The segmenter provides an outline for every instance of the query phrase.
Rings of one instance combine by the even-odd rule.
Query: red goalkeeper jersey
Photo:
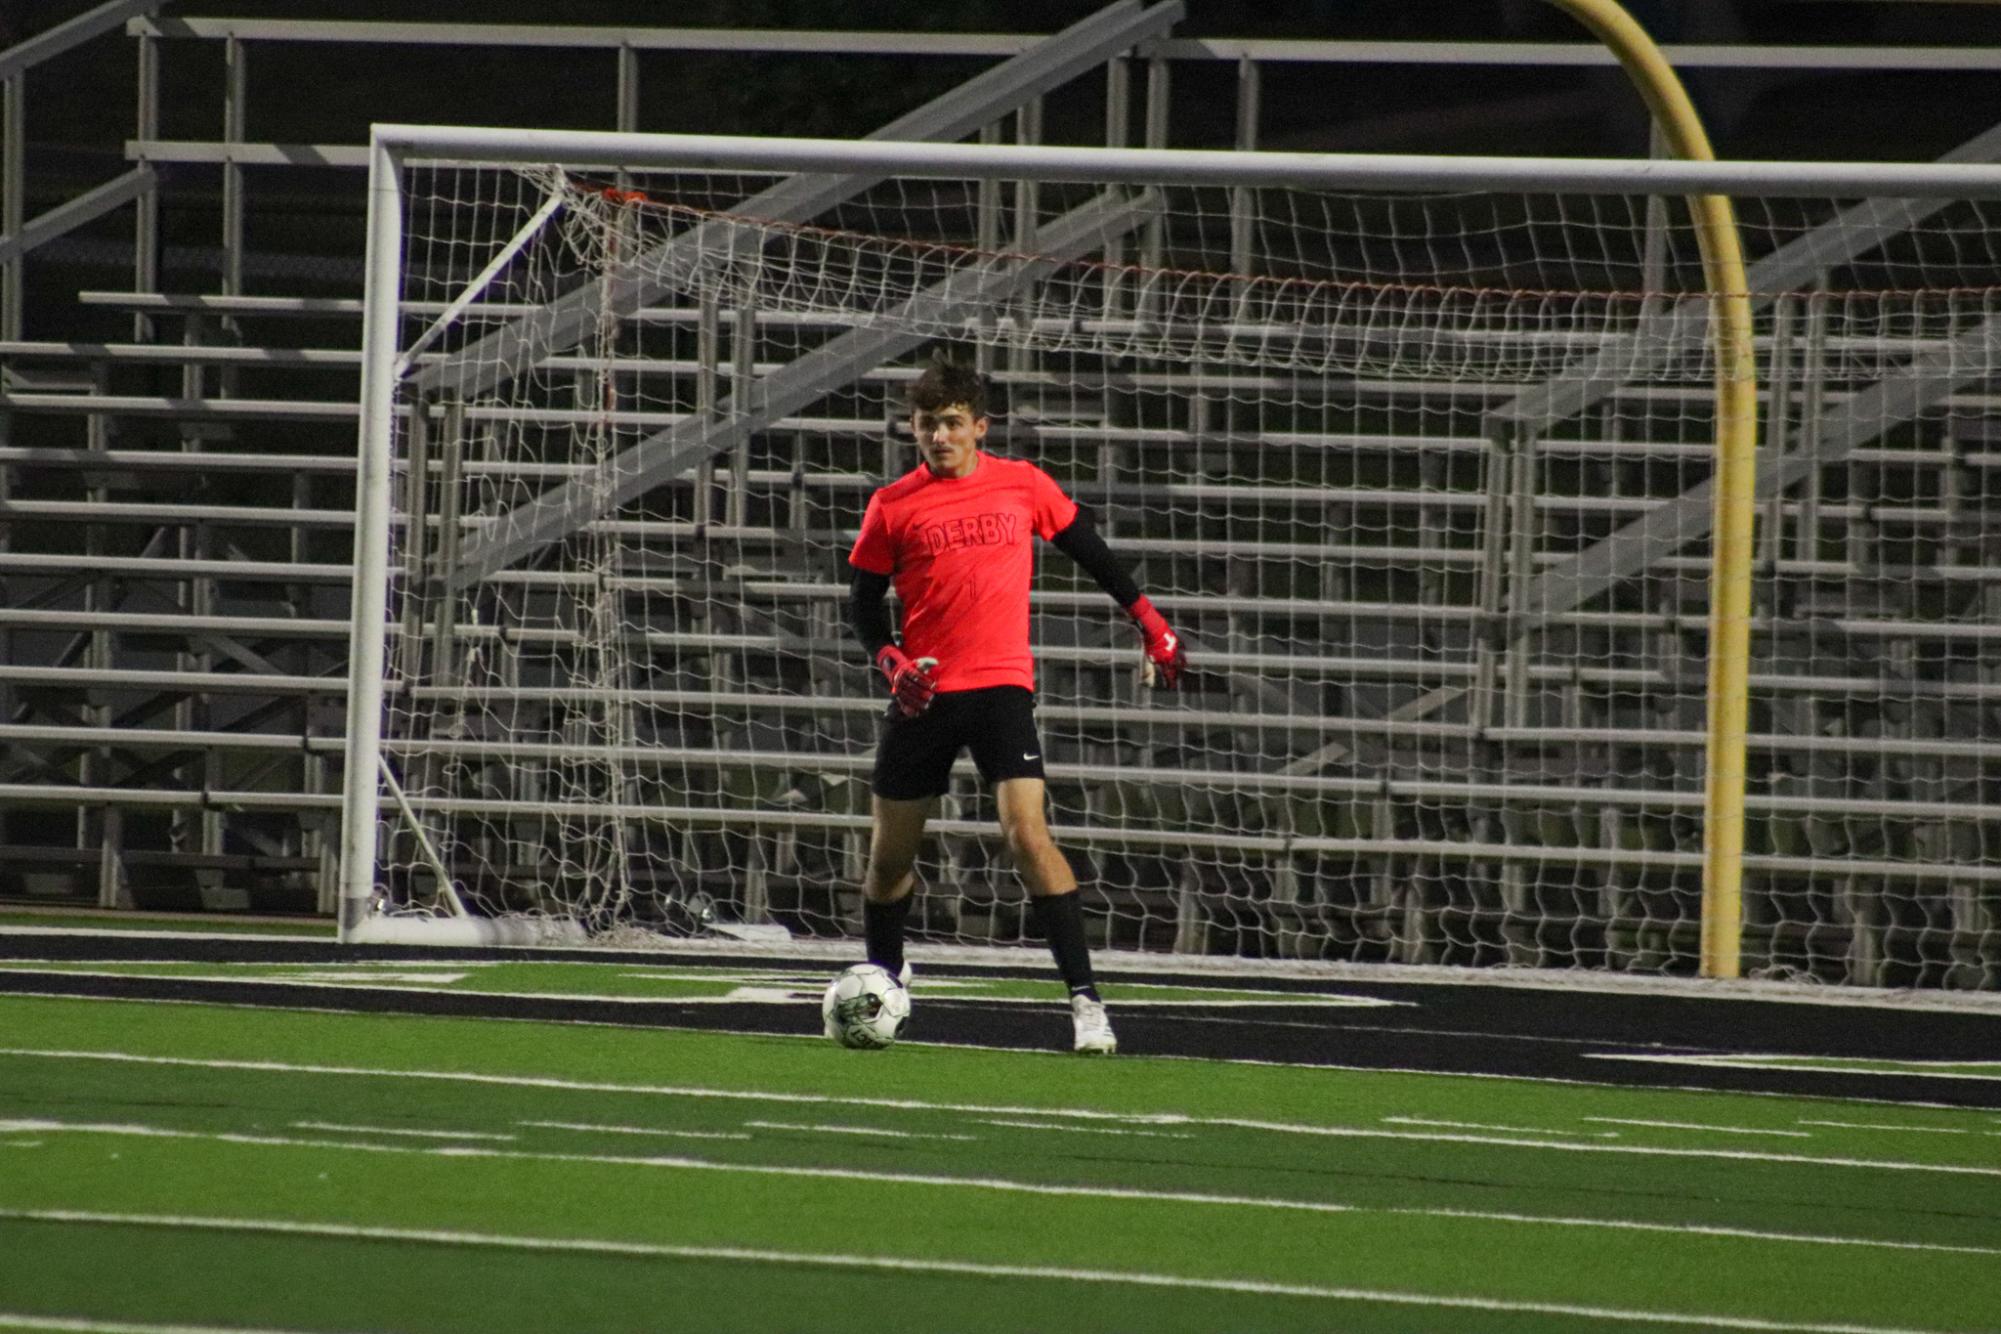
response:
[[[1031,463],[980,453],[975,470],[965,478],[938,477],[923,465],[873,493],[849,561],[857,569],[890,576],[903,607],[902,648],[911,658],[936,657],[938,690],[960,691],[1007,685],[1035,688],[1029,637],[1029,598],[1033,569],[1033,536],[1048,540],[1075,521],[1077,506],[1046,473]]]

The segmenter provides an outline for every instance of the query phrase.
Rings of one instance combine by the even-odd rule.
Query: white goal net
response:
[[[1094,583],[1053,548],[1038,556],[1032,624],[1054,834],[1078,869],[1096,946],[1311,959],[1693,971],[1701,906],[1712,467],[1719,428],[1709,303],[1683,201],[1631,193],[1376,189],[1120,179],[783,176],[458,162],[404,166],[385,597],[379,768],[354,776],[376,831],[372,913],[551,923],[572,934],[855,934],[870,774],[885,691],[847,629],[848,554],[870,491],[915,465],[902,395],[936,354],[976,362],[995,387],[991,450],[1036,462],[1077,498],[1189,646],[1191,678],[1177,694],[1141,690],[1132,628]],[[1991,204],[1739,196],[1762,391],[1741,942],[1746,973],[1886,985],[1995,986],[2001,953],[2001,399],[1992,397],[2000,256]],[[993,828],[991,798],[963,761],[919,867],[913,938],[1010,946],[1029,933],[1025,896]]]

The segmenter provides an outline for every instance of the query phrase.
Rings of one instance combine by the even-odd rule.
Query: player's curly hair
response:
[[[936,411],[955,404],[964,404],[976,420],[988,416],[989,398],[987,380],[975,367],[939,357],[932,362],[912,385],[906,398],[910,412]]]

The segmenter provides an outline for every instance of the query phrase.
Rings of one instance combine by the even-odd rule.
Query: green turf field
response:
[[[359,1330],[1190,1330],[2001,1329],[2001,1112],[1122,1056],[1109,1061],[907,1043],[885,1053],[846,1052],[823,1040],[512,1021],[302,1012],[150,1002],[0,997],[0,1328]],[[559,989],[557,969],[508,984]]]

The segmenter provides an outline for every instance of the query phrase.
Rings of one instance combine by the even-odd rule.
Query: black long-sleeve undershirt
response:
[[[1085,571],[1123,608],[1128,608],[1140,597],[1138,586],[1098,532],[1088,510],[1080,508],[1074,521],[1050,540]],[[886,602],[891,583],[890,576],[851,566],[853,573],[849,602],[851,631],[873,661],[882,648],[895,642]]]
[[[853,573],[849,603],[851,629],[873,662],[882,648],[893,642],[893,632],[885,600],[891,584],[890,576],[851,566]]]
[[[1083,569],[1123,608],[1128,608],[1141,596],[1137,584],[1098,532],[1088,510],[1080,507],[1072,523],[1052,538],[1052,544],[1069,556]]]

